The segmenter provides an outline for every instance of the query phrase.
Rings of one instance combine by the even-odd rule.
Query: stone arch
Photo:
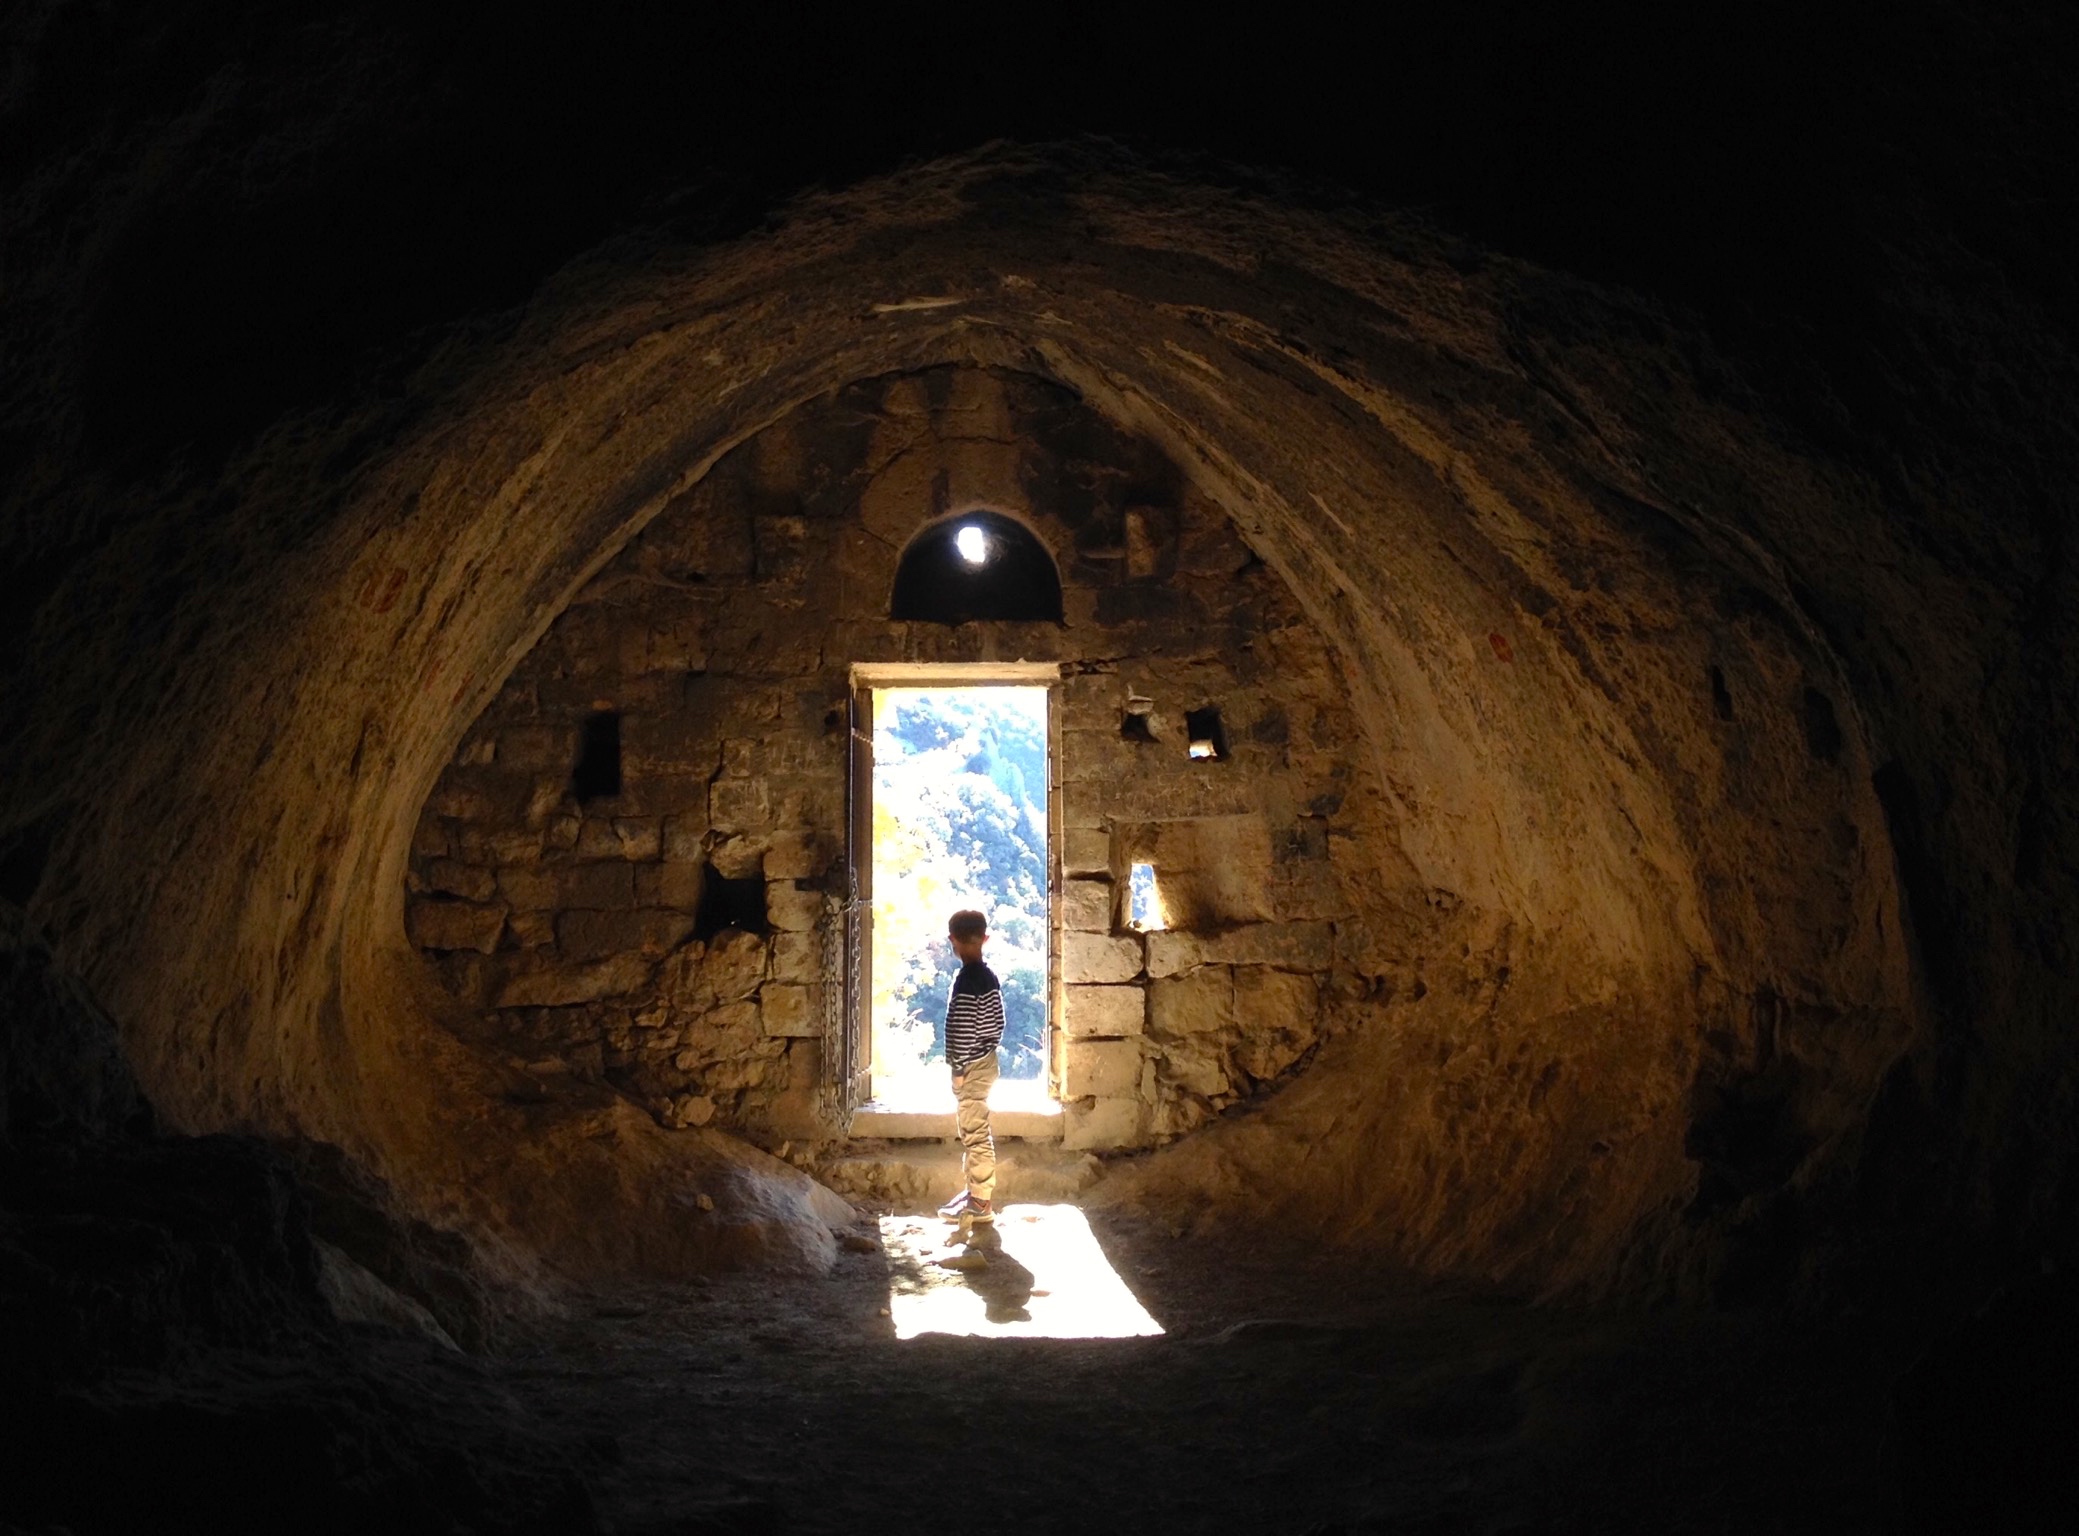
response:
[[[1414,228],[1361,236],[1329,219],[1098,166],[1033,180],[1032,227],[1050,227],[1067,195],[1090,233],[1071,256],[1017,232],[1031,162],[1010,151],[932,167],[809,207],[774,235],[602,272],[543,296],[524,328],[486,350],[334,499],[324,452],[294,445],[244,489],[247,527],[295,545],[292,571],[199,570],[189,600],[210,619],[187,657],[140,681],[168,729],[129,736],[74,821],[38,903],[66,916],[64,949],[110,1001],[152,1096],[181,1127],[297,1129],[347,1145],[434,1215],[503,1233],[572,1267],[668,1270],[733,1259],[814,1260],[829,1249],[805,1181],[715,1137],[670,1137],[602,1097],[530,1107],[503,1069],[422,1026],[445,1005],[412,964],[401,909],[414,820],[465,728],[584,581],[733,446],[846,381],[946,363],[1034,372],[1161,448],[1293,591],[1333,649],[1396,830],[1359,858],[1394,917],[1349,932],[1383,980],[1345,1044],[1252,1123],[1156,1157],[1124,1190],[1253,1188],[1280,1220],[1353,1232],[1412,1263],[1561,1282],[1610,1275],[1625,1254],[1708,1252],[1717,1228],[1677,1222],[1698,1175],[1687,1142],[1698,1083],[1736,1076],[1804,1030],[1818,1067],[1770,1088],[1798,1155],[1840,1140],[1916,1026],[1887,833],[1842,664],[1741,519],[1840,515],[1840,495],[1707,389],[1663,323],[1574,283],[1499,264],[1470,275]],[[1835,760],[1809,762],[1796,722],[1806,676],[1842,702]],[[695,1180],[737,1215],[708,1233],[652,1220]],[[1621,312],[1628,353],[1615,359],[1568,350]],[[1737,742],[1715,724],[1710,666],[1743,701]],[[1719,1148],[1750,1195],[1785,1176],[1780,1148],[1759,1168]],[[1684,619],[1704,604],[1737,616],[1713,636]],[[1318,1178],[1295,1184],[1299,1144]]]
[[[1062,616],[1061,580],[1051,552],[1023,522],[1007,513],[980,508],[939,518],[917,532],[899,558],[888,610],[891,619],[956,624],[977,619],[1060,622]],[[970,529],[983,541],[976,555],[968,555],[959,542]]]

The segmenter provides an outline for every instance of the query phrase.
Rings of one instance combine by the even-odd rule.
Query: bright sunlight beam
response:
[[[978,1228],[979,1239],[965,1247],[953,1245],[954,1228],[932,1217],[882,1216],[879,1233],[890,1271],[890,1314],[898,1340],[931,1334],[985,1337],[1114,1338],[1161,1336],[1164,1332],[1107,1261],[1082,1211],[1069,1205],[1012,1205],[999,1208],[994,1228]]]
[[[959,529],[955,539],[956,547],[961,556],[970,564],[979,565],[987,559],[988,553],[987,541],[984,531],[977,525],[968,525]]]

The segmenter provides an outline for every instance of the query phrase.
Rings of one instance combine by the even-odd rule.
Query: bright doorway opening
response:
[[[947,918],[956,910],[974,908],[988,916],[990,936],[984,959],[1001,981],[1006,1021],[996,1105],[1038,1107],[1047,1102],[1051,927],[1049,822],[1050,688],[1013,682],[963,683],[951,677],[943,684],[931,681],[872,687],[870,1056],[872,1103],[884,1108],[950,1109],[951,1089],[943,1050],[946,995],[959,966],[946,939]]]

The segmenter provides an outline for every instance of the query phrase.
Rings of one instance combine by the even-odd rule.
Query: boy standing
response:
[[[956,1099],[956,1121],[962,1145],[966,1189],[939,1211],[943,1218],[966,1225],[992,1222],[995,1165],[988,1096],[999,1075],[998,1049],[1006,1022],[998,978],[980,959],[988,937],[986,916],[977,910],[956,911],[949,920],[949,941],[962,966],[949,993],[945,1024],[945,1048]]]

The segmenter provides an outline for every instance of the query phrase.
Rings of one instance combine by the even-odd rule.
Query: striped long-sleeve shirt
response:
[[[977,960],[964,963],[955,979],[948,998],[945,1026],[945,1050],[948,1063],[956,1071],[997,1051],[1006,1022],[998,977],[987,965]]]

